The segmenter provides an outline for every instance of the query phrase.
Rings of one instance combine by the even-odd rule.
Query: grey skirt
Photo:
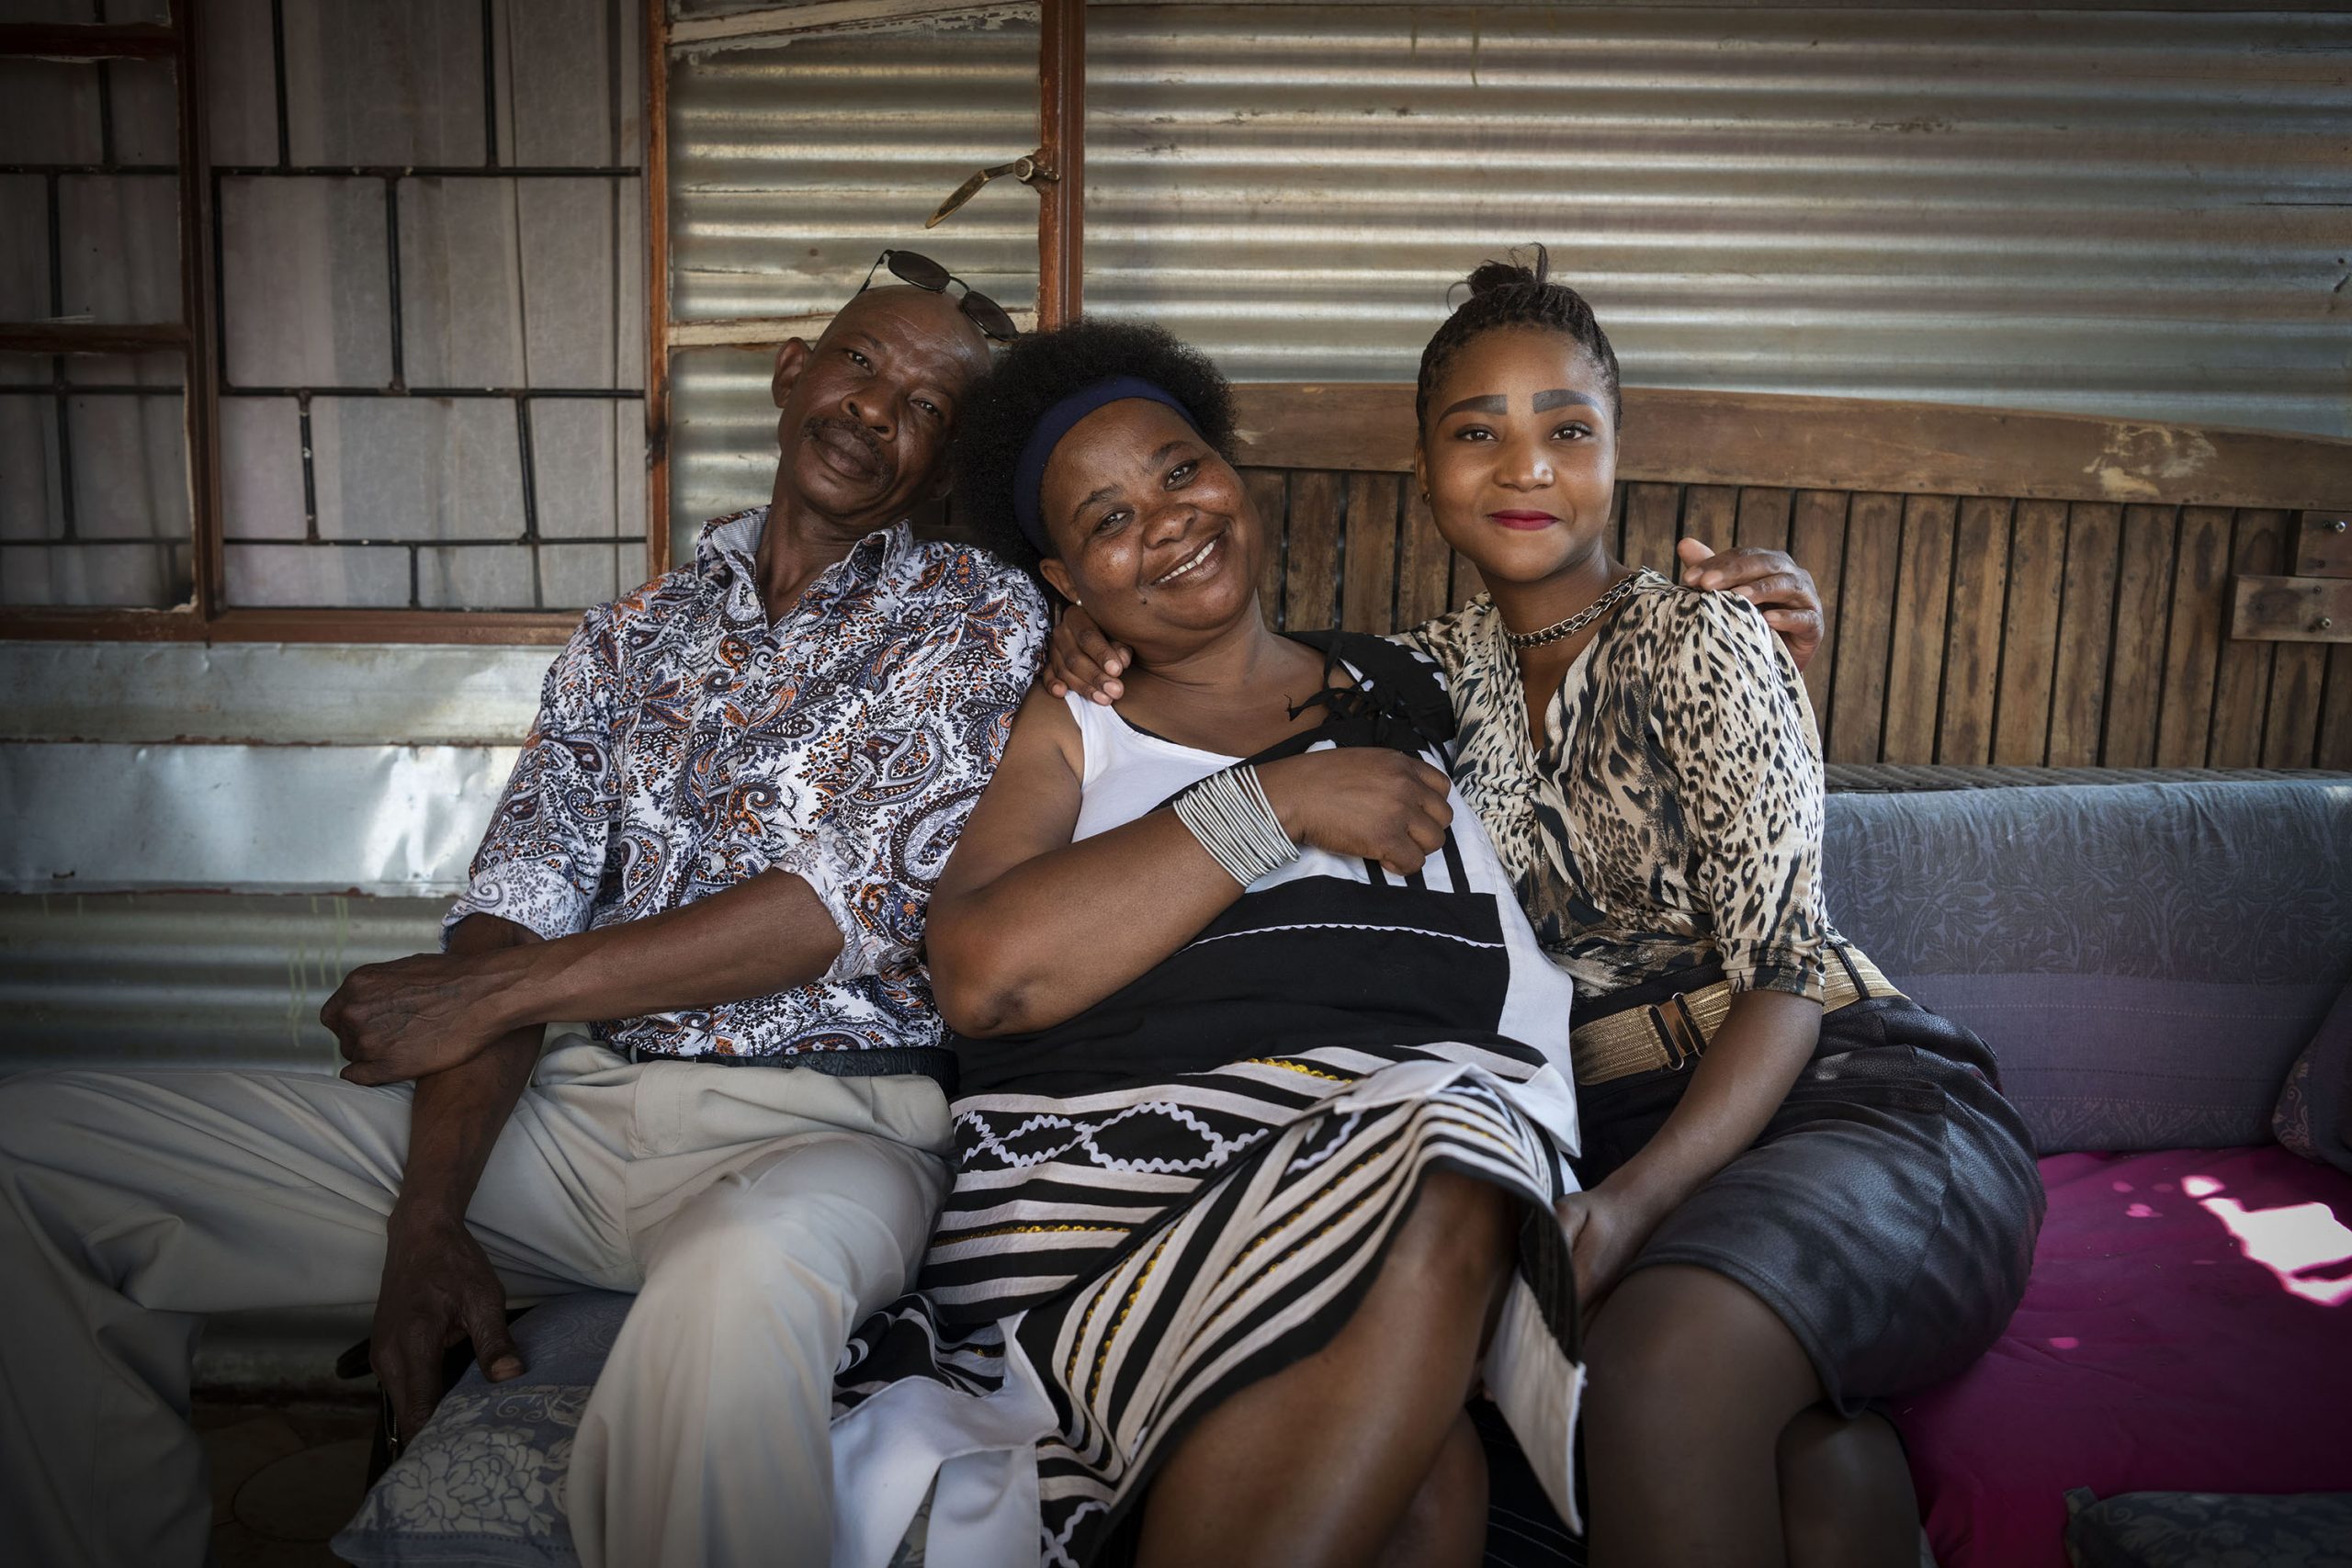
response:
[[[1872,1401],[1938,1382],[1966,1368],[1998,1338],[2023,1292],[2046,1201],[2024,1124],[1996,1088],[1992,1053],[1973,1033],[1899,997],[1858,1001],[1825,1016],[1817,1050],[1754,1145],[1730,1162],[1657,1228],[1630,1268],[1681,1263],[1708,1269],[1745,1285],[1781,1316],[1812,1359],[1830,1403],[1849,1416]],[[1645,1073],[1578,1090],[1585,1151],[1576,1167],[1580,1182],[1591,1188],[1648,1144],[1689,1087],[1689,1072]]]

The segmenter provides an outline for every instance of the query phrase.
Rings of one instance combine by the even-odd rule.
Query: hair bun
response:
[[[1516,260],[1495,259],[1482,263],[1468,276],[1466,282],[1472,298],[1503,290],[1540,288],[1548,285],[1549,259],[1547,247],[1539,243],[1533,245],[1535,262],[1532,268]]]

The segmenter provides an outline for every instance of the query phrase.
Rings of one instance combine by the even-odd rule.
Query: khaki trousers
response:
[[[571,1472],[569,1514],[587,1568],[825,1562],[831,1538],[830,1402],[834,1366],[854,1323],[901,1292],[921,1256],[945,1182],[951,1127],[942,1090],[923,1077],[841,1078],[802,1070],[628,1062],[582,1037],[568,1036],[545,1056],[493,1150],[468,1220],[514,1296],[540,1296],[588,1286],[639,1293],[582,1416]],[[411,1091],[360,1088],[321,1075],[179,1071],[28,1074],[0,1083],[0,1561],[60,1568],[195,1568],[205,1557],[211,1513],[203,1450],[187,1424],[191,1353],[204,1313],[369,1303],[378,1295],[388,1216],[406,1160]]]

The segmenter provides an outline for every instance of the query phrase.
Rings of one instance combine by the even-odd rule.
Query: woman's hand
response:
[[[1557,1199],[1555,1206],[1569,1242],[1578,1303],[1589,1316],[1620,1280],[1658,1220],[1605,1180],[1600,1187]]]
[[[1099,705],[1109,705],[1124,695],[1124,683],[1114,678],[1132,663],[1132,649],[1104,637],[1082,607],[1070,604],[1059,617],[1049,641],[1046,663],[1048,688],[1057,698],[1073,690]]]
[[[1384,745],[1325,749],[1282,759],[1258,768],[1261,783],[1292,841],[1349,858],[1376,861],[1400,877],[1419,871],[1426,857],[1440,849],[1452,818],[1447,775],[1432,765]]]

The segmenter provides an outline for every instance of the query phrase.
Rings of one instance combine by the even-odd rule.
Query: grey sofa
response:
[[[2282,1083],[2352,976],[2352,777],[2096,784],[1832,794],[1824,872],[1832,918],[1907,994],[1977,1030],[1997,1051],[2006,1084],[2043,1152],[2266,1145]],[[558,1565],[573,1562],[559,1501],[569,1434],[628,1301],[590,1294],[539,1307],[515,1325],[532,1370],[522,1382],[491,1388],[472,1371],[387,1475],[335,1545],[351,1562]]]

